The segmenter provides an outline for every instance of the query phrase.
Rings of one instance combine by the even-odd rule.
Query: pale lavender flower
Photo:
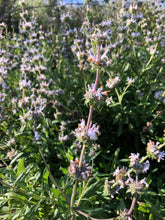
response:
[[[149,186],[147,182],[146,183],[146,178],[143,178],[143,179],[139,181],[139,183],[145,185],[147,189]]]
[[[128,176],[128,180],[127,178],[126,185],[127,185],[134,182],[134,180],[129,174]]]
[[[67,135],[63,135],[65,136],[58,136],[59,141],[65,141],[69,139],[69,136]]]
[[[164,91],[162,90],[157,92],[156,92],[154,96],[155,96],[155,98],[160,100],[164,97],[163,96]]]
[[[100,135],[99,128],[100,127],[95,125],[97,124],[93,124],[93,126],[91,122],[88,131],[87,129],[87,134],[90,138],[92,140],[97,140],[98,135]]]
[[[160,162],[160,160],[164,160],[165,154],[165,152],[164,151],[160,151],[157,156],[157,161]]]
[[[129,77],[127,77],[127,82],[130,84],[134,83],[135,81],[136,80]]]
[[[143,173],[147,172],[148,168],[149,170],[150,165],[149,161],[143,162],[140,161],[144,158],[142,157],[143,158],[139,158],[140,154],[138,152],[137,154],[131,153],[131,156],[129,157],[130,161],[130,165],[136,172]]]
[[[129,156],[130,160],[130,164],[131,166],[137,161],[139,161],[139,158],[140,154],[138,152],[137,154],[131,153],[131,156]]]
[[[120,172],[120,170],[118,166],[117,169],[113,172],[113,176],[117,176]]]
[[[102,55],[101,58],[101,60],[108,59],[107,54],[109,51],[109,49],[106,49]]]
[[[9,146],[13,145],[15,143],[15,139],[13,138],[11,138],[7,143],[6,145]]]
[[[131,36],[134,38],[136,38],[140,36],[140,33],[138,31],[137,33],[133,32],[132,31]]]
[[[165,152],[164,151],[160,151],[159,147],[160,145],[159,141],[158,143],[157,141],[156,144],[152,141],[150,140],[147,144],[147,154],[153,159],[157,159],[158,162],[160,162],[160,160],[164,160],[165,154]]]
[[[108,78],[110,79],[106,82],[106,86],[109,88],[113,88],[120,80],[119,76],[114,77],[116,78]]]
[[[0,93],[0,102],[4,102],[7,95],[8,94],[2,93]]]
[[[35,131],[34,134],[34,139],[37,141],[41,139],[41,138],[37,131]]]
[[[85,120],[83,119],[82,119],[80,124],[78,124],[78,128],[73,131],[72,133],[79,139],[89,138],[91,140],[97,140],[97,136],[100,135],[99,128],[99,126],[95,124],[93,124],[93,126],[91,121],[88,130],[85,124]]]
[[[113,101],[113,97],[111,96],[112,97],[107,97],[105,102],[106,102],[107,105],[111,105]]]
[[[15,151],[12,147],[11,151],[7,152],[7,156],[10,160],[15,156],[17,155],[17,151]]]
[[[29,79],[28,81],[24,80],[20,80],[19,83],[20,89],[27,88],[31,88],[31,81]]]
[[[85,120],[83,119],[79,120],[82,122],[79,124],[78,123],[78,128],[74,130],[76,131],[73,132],[73,135],[74,133],[77,138],[83,138],[86,134],[85,128],[86,130]]]
[[[101,27],[102,27],[110,26],[112,24],[111,20],[106,20],[108,21],[102,21],[101,23]]]

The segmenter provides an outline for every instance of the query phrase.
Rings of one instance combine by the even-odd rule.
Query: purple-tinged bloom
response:
[[[152,141],[150,140],[147,145],[147,154],[153,159],[157,159],[158,162],[160,162],[160,160],[164,160],[165,154],[165,152],[164,151],[160,151],[159,147],[160,143],[158,142],[156,142],[156,144]]]
[[[150,165],[149,161],[143,162],[140,161],[144,158],[139,158],[140,154],[138,152],[137,154],[131,153],[131,156],[129,157],[130,161],[130,165],[135,171],[139,173],[143,173],[147,172],[148,168],[149,170]]]

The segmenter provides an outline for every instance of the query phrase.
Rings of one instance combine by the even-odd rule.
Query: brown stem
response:
[[[95,106],[91,105],[90,108],[88,118],[86,129],[86,133],[88,131],[90,124],[90,123],[92,119],[93,107]],[[82,164],[83,156],[85,152],[86,145],[84,144],[81,152],[79,164],[79,168],[81,168]],[[99,75],[99,69],[97,69],[96,78],[94,88],[93,90],[95,93],[96,89],[98,83]],[[99,60],[100,56],[100,44],[98,47],[97,56],[97,60]]]
[[[131,216],[132,213],[135,205],[136,204],[137,194],[138,193],[135,193],[133,198],[131,206],[127,214],[125,215],[127,216]],[[138,185],[138,172],[136,172],[136,185]]]
[[[127,216],[131,216],[133,209],[136,203],[137,195],[137,194],[136,192],[133,198],[131,206],[127,214],[125,215]]]
[[[93,107],[93,105],[91,106],[90,107],[88,118],[87,124],[86,131],[89,129],[90,123],[92,119],[92,114],[94,105]]]

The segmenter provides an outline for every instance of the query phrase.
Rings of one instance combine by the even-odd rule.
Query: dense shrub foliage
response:
[[[0,170],[0,219],[65,219],[131,219],[164,219],[165,213],[165,166],[163,162],[165,154],[163,150],[165,143],[165,82],[165,13],[164,6],[158,1],[131,1],[111,2],[104,5],[90,4],[87,0],[83,7],[67,6],[57,3],[55,7],[32,10],[27,8],[26,1],[19,0],[19,9],[16,13],[10,16],[6,22],[0,23]]]

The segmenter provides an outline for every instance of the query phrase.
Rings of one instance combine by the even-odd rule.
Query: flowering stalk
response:
[[[76,179],[76,181],[73,188],[71,199],[71,203],[70,204],[72,210],[73,206],[76,194],[77,186],[78,181]],[[94,105],[91,105],[89,111],[88,119],[86,128],[86,132],[87,132],[90,126],[91,121],[92,117],[93,109]],[[83,160],[83,156],[84,156],[86,146],[84,143],[81,151],[81,153],[79,163],[79,167],[81,170]],[[99,69],[97,69],[96,76],[95,84],[94,85],[93,92],[97,91],[96,90],[97,84],[98,84],[99,74]],[[100,54],[100,45],[98,45],[97,58],[97,60],[99,60]],[[74,213],[72,216],[72,220],[74,215]]]
[[[90,107],[88,118],[87,124],[86,131],[88,131],[92,117],[93,109],[94,106],[92,104]],[[79,167],[79,169],[82,165],[83,156],[85,152],[85,149],[86,145],[84,144],[82,149],[80,158]],[[96,78],[93,91],[94,92],[96,91],[97,83],[98,85],[99,73],[99,69],[97,69]],[[98,47],[97,56],[97,60],[99,60],[100,54],[100,44]]]

